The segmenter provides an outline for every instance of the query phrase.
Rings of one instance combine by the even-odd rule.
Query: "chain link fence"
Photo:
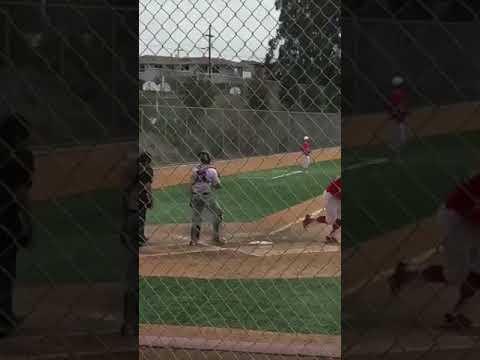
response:
[[[130,163],[139,153],[136,92],[138,53],[130,51],[138,45],[138,8],[116,1],[0,1],[0,74],[2,85],[0,91],[0,358],[80,358],[95,356],[107,358],[127,355],[138,358],[138,337],[120,337],[120,330],[124,321],[124,307],[126,262],[133,257],[121,241],[125,211],[122,201],[127,184],[131,182]],[[138,261],[133,272],[138,275]]]
[[[381,358],[478,359],[478,301],[472,296],[478,289],[477,207],[478,193],[478,51],[476,44],[479,9],[477,1],[423,1],[249,0],[235,1],[143,0],[134,6],[123,0],[60,1],[0,1],[0,201],[0,358],[66,358],[138,356],[139,343],[142,358],[189,359]],[[388,106],[399,93],[409,100],[406,114]],[[456,284],[446,281],[456,264],[463,271]],[[404,89],[391,89],[394,74],[406,80]],[[340,176],[347,198],[341,223]]]
[[[469,1],[375,1],[369,2],[343,1],[344,18],[342,25],[342,110],[348,119],[342,124],[342,168],[345,196],[342,256],[342,357],[349,359],[471,359],[479,356],[478,326],[469,326],[469,319],[475,324],[479,314],[478,300],[472,295],[478,290],[476,260],[477,245],[468,240],[470,236],[477,238],[478,225],[465,211],[479,195],[472,182],[478,174],[478,102],[480,95],[478,84],[478,51],[468,34],[478,30],[478,3]],[[388,107],[393,104],[400,106],[406,102],[396,100],[397,94],[407,99],[408,116],[403,117]],[[393,76],[401,76],[406,80],[401,88],[393,86]],[[466,200],[465,207],[456,202],[461,198]]]
[[[155,174],[153,182],[154,206],[148,213],[145,233],[148,239],[140,254],[140,340],[146,358],[210,358],[236,358],[250,354],[251,358],[275,358],[303,355],[313,358],[335,358],[340,356],[340,234],[336,221],[338,210],[328,224],[316,222],[304,230],[303,221],[308,214],[321,220],[327,206],[323,193],[327,186],[340,175],[340,1],[197,1],[140,1],[139,113],[142,147],[152,154]],[[207,151],[220,177],[221,188],[214,192],[215,176],[207,170],[207,185],[192,168],[198,164],[200,151]]]

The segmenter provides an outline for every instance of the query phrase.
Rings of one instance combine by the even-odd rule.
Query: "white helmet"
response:
[[[392,85],[395,86],[399,86],[403,84],[404,83],[404,79],[400,76],[394,76],[392,79]]]
[[[310,137],[306,136],[304,137],[304,141],[306,141],[310,139],[308,138]]]

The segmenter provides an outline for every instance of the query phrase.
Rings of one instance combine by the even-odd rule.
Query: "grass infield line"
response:
[[[289,176],[303,173],[303,171],[299,170],[295,171],[293,171],[286,174],[278,175],[279,176],[272,177],[272,180],[278,179],[280,178],[287,177]]]

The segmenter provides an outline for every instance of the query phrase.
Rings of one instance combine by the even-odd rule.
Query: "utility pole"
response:
[[[182,47],[181,49],[180,45],[177,45],[176,51],[177,55],[177,58],[180,58],[180,52],[182,51]]]
[[[212,36],[211,29],[212,27],[210,23],[209,27],[208,34],[204,34],[204,36],[208,37],[208,74],[211,79],[212,67],[212,60],[211,56],[212,42],[213,34]]]

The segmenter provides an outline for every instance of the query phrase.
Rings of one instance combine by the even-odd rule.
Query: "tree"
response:
[[[340,86],[340,60],[338,53],[334,51],[335,45],[339,46],[340,34],[339,26],[340,6],[340,0],[276,0],[276,8],[280,11],[279,26],[276,36],[269,41],[269,51],[266,56],[265,62],[273,79],[280,82],[281,88],[279,96],[282,103],[288,110],[297,107],[303,108],[300,84],[307,89],[309,94],[321,93],[323,89],[334,85],[338,90]],[[339,96],[334,96],[334,103],[339,105]],[[278,52],[278,57],[274,56]]]

